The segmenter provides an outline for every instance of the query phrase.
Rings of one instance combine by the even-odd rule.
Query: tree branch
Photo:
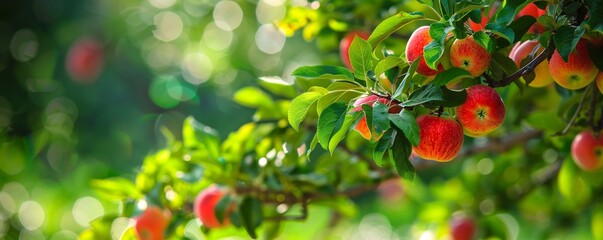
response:
[[[558,136],[565,135],[573,125],[584,103],[589,90],[592,88],[593,84],[588,85],[588,86],[584,92],[582,97],[577,107],[577,108],[572,117],[566,126],[562,131],[555,134],[552,136]]]
[[[536,57],[529,62],[529,63],[522,67],[512,74],[499,81],[496,81],[486,74],[482,75],[485,77],[486,81],[490,87],[504,87],[510,85],[514,81],[518,79],[523,76],[533,72],[536,67],[537,66],[546,59],[549,59],[552,55],[555,49],[553,41],[549,41],[548,47],[543,51]]]

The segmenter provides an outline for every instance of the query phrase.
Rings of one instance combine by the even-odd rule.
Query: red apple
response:
[[[194,207],[194,211],[195,215],[199,218],[205,227],[210,228],[218,228],[228,226],[230,223],[229,216],[232,209],[228,208],[225,213],[223,221],[219,222],[215,213],[216,206],[225,195],[225,191],[214,184],[199,193],[195,200]]]
[[[595,138],[593,132],[589,130],[585,130],[578,134],[574,139],[572,143],[571,150],[572,155],[573,159],[580,168],[587,171],[593,171],[603,166],[603,133],[599,134],[598,138]]]
[[[518,18],[524,16],[531,16],[537,19],[542,15],[543,15],[547,12],[545,10],[538,8],[536,4],[532,3],[530,3],[525,7],[521,10],[520,10],[516,16],[516,18]],[[532,25],[528,31],[530,33],[537,33],[539,34],[545,31],[545,26],[540,23],[537,22]]]
[[[390,100],[386,98],[382,98],[376,95],[370,95],[358,98],[353,104],[353,109],[349,112],[355,112],[362,111],[362,105],[368,105],[372,107],[377,101],[385,105],[390,104],[388,111],[390,113],[399,113],[402,109],[400,106],[394,103],[390,103]],[[381,138],[382,134],[378,135],[374,135],[375,130],[369,130],[366,120],[366,116],[362,116],[362,117],[355,126],[354,129],[358,132],[365,138],[368,140],[377,141]]]
[[[474,40],[473,36],[468,36],[467,38],[455,40],[451,47],[450,52],[450,62],[453,67],[461,68],[467,70],[472,76],[477,77],[481,75],[488,69],[491,60],[491,56],[486,49]]]
[[[456,116],[463,128],[466,135],[473,137],[483,136],[493,131],[501,125],[502,125],[506,113],[504,104],[500,96],[493,88],[483,85],[475,85],[467,88],[467,98],[465,102],[456,108]]]
[[[573,90],[582,88],[594,81],[599,72],[599,71],[592,61],[589,55],[588,44],[587,40],[583,39],[580,39],[576,46],[575,51],[572,51],[569,55],[568,61],[566,63],[556,49],[549,62],[549,68],[552,78],[561,86],[567,89]]]
[[[353,70],[352,66],[350,62],[349,53],[349,48],[355,36],[358,36],[366,40],[367,39],[369,38],[370,34],[364,31],[356,30],[358,31],[352,31],[348,33],[341,39],[339,47],[340,55],[341,59],[347,68]]]
[[[437,65],[437,70],[431,68],[427,65],[423,56],[424,52],[423,50],[426,45],[433,41],[429,33],[429,26],[422,26],[415,30],[411,35],[408,41],[406,46],[405,53],[407,60],[410,64],[416,60],[420,60],[416,71],[421,74],[427,76],[432,76],[444,70],[442,64]]]
[[[67,54],[66,61],[66,70],[74,82],[88,84],[93,83],[98,77],[103,66],[103,61],[104,57],[102,49],[102,44],[96,39],[85,37],[74,42],[71,46]]]
[[[413,147],[414,152],[420,157],[426,160],[433,160],[441,162],[447,162],[452,160],[457,156],[461,149],[463,142],[463,128],[455,119],[448,117],[440,117],[433,115],[423,115],[417,118],[417,123],[420,129],[419,133],[420,139],[418,147]]]
[[[453,240],[469,240],[473,239],[476,231],[476,224],[473,219],[466,216],[459,216],[453,218],[450,223],[451,236]]]
[[[158,207],[150,206],[139,216],[136,218],[135,229],[137,235],[139,239],[144,240],[164,240],[164,232],[168,225],[168,218],[164,212]]]

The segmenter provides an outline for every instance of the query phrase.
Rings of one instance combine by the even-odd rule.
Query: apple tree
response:
[[[401,4],[383,0],[369,3],[350,1],[320,1],[288,3],[286,16],[275,24],[288,36],[300,34],[326,52],[337,52],[341,59],[325,65],[300,66],[291,72],[294,83],[272,76],[259,77],[257,84],[241,88],[232,97],[238,104],[255,110],[253,118],[233,132],[220,135],[213,128],[190,117],[183,122],[180,135],[164,130],[167,146],[148,155],[133,177],[98,179],[91,184],[101,195],[120,202],[121,212],[100,218],[81,234],[82,239],[103,238],[116,217],[132,218],[135,226],[124,233],[125,239],[193,238],[203,236],[213,238],[234,235],[268,239],[298,235],[313,237],[320,231],[306,228],[304,224],[313,223],[323,230],[320,236],[334,236],[344,231],[340,226],[359,215],[381,212],[398,224],[401,236],[462,239],[485,238],[509,239],[526,238],[603,238],[603,178],[600,173],[603,162],[603,57],[603,5],[597,1],[540,1],[426,0]],[[365,201],[375,201],[375,192],[384,201],[371,208],[363,208]],[[148,214],[160,215],[158,222],[148,222]]]

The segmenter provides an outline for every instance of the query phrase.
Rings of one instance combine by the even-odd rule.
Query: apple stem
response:
[[[589,91],[592,87],[594,85],[590,84],[586,89],[583,94],[579,103],[572,117],[566,126],[562,131],[555,134],[552,136],[558,136],[565,135],[573,125],[584,103]]]
[[[484,73],[483,75],[487,82],[489,86],[494,88],[499,87],[503,87],[507,86],[517,79],[534,71],[535,67],[545,60],[550,58],[554,52],[555,46],[553,41],[549,40],[548,47],[537,56],[533,59],[527,64],[512,74],[503,78],[503,79],[499,81],[495,81],[492,77]]]
[[[436,113],[438,117],[441,117],[442,113],[443,115],[444,107],[440,106],[438,109],[437,111],[436,109]]]

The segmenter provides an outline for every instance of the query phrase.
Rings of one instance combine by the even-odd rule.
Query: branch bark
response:
[[[527,64],[512,74],[499,81],[496,81],[486,74],[484,74],[486,81],[490,87],[504,87],[510,85],[514,81],[525,75],[526,75],[534,71],[535,67],[545,60],[550,58],[554,52],[555,48],[553,41],[549,41],[548,47],[533,59]]]

